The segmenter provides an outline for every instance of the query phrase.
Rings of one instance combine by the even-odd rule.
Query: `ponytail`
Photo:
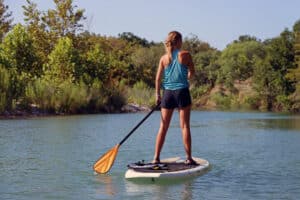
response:
[[[172,53],[178,43],[178,42],[182,42],[182,36],[179,32],[175,31],[173,31],[169,33],[167,38],[165,42],[165,46],[167,55],[168,55],[169,63],[171,62],[172,58]]]

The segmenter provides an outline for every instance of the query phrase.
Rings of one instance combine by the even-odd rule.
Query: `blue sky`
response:
[[[285,28],[292,29],[293,24],[300,19],[300,0],[73,0],[74,4],[80,8],[85,9],[85,15],[87,19],[84,23],[87,30],[101,35],[112,36],[116,36],[120,33],[125,32],[131,32],[150,41],[154,41],[159,42],[164,40],[168,32],[174,30],[178,30],[185,36],[192,34],[196,35],[201,40],[207,42],[212,46],[221,50],[225,48],[230,43],[241,35],[247,34],[258,38],[262,40],[278,36]],[[20,22],[23,23],[23,11],[21,6],[26,4],[26,0],[5,0],[4,2],[9,6],[9,10],[13,12],[14,23]],[[31,0],[37,3],[39,10],[45,11],[50,8],[54,8],[53,0]]]

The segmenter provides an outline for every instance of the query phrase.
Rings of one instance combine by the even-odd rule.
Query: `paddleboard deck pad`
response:
[[[196,161],[196,164],[186,164],[184,159],[181,159],[180,157],[170,158],[162,160],[159,164],[146,163],[143,161],[141,161],[127,165],[128,169],[125,174],[125,178],[134,180],[143,179],[151,179],[152,181],[156,179],[166,179],[183,178],[187,178],[193,176],[197,176],[202,174],[206,172],[209,168],[209,161],[202,159],[193,157],[193,160]]]

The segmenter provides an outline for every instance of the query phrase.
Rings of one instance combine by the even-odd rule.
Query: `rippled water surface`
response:
[[[155,138],[159,122],[159,112],[155,112],[120,148],[114,165],[108,175],[95,175],[91,167],[96,159],[122,140],[131,129],[144,117],[147,113],[91,115],[9,120],[0,120],[0,199],[91,199],[237,199],[300,199],[300,116],[268,113],[199,112],[193,111],[191,120],[193,144],[193,155],[206,159],[211,163],[212,167],[210,171],[202,176],[180,182],[159,184],[144,184],[131,182],[124,179],[124,174],[128,163],[140,160],[151,160],[153,155]],[[175,112],[161,157],[167,157],[180,156],[184,154],[177,113]]]

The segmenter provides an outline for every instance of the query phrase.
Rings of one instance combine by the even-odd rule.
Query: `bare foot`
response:
[[[150,163],[155,164],[160,164],[160,160],[159,159],[155,159]]]
[[[198,165],[196,161],[195,161],[191,158],[192,159],[187,159],[185,162],[186,165]]]

